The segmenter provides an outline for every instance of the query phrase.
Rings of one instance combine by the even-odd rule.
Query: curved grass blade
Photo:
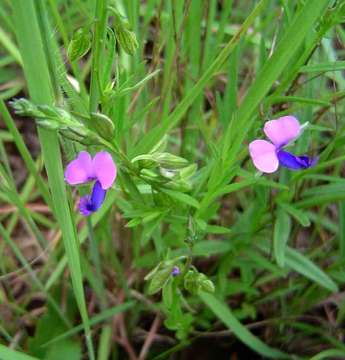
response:
[[[217,298],[210,294],[202,293],[199,295],[201,299],[212,311],[240,340],[256,352],[268,358],[277,359],[286,359],[290,358],[288,355],[276,349],[270,347],[264,343],[257,337],[252,334],[244,325],[240,323],[230,310],[228,306],[218,300]]]

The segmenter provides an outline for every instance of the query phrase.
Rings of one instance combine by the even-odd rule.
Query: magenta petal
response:
[[[85,151],[79,153],[77,158],[69,163],[66,168],[64,176],[65,176],[65,180],[68,184],[72,185],[81,184],[89,181],[94,178],[92,167],[92,159],[89,153]]]
[[[261,171],[267,173],[273,173],[278,169],[279,165],[279,161],[276,154],[276,147],[268,141],[262,140],[255,140],[249,144],[249,149],[250,155],[256,168]]]
[[[264,127],[264,131],[266,135],[272,142],[275,146],[279,148],[285,146],[290,142],[294,140],[300,135],[301,129],[300,125],[297,119],[293,116],[284,116],[275,120],[267,121]]]
[[[100,183],[102,187],[102,189],[106,190],[111,187],[116,177],[117,171],[116,166],[111,156],[108,152],[102,151],[103,152],[98,152],[95,156],[93,160],[93,168],[95,175],[97,179]]]

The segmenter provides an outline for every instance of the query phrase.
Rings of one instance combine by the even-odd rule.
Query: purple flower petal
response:
[[[277,154],[279,161],[280,165],[281,165],[291,170],[297,170],[306,169],[313,166],[317,163],[318,159],[316,158],[311,158],[305,155],[300,156],[296,156],[286,151],[282,150],[279,150]]]
[[[263,140],[255,140],[249,144],[249,149],[250,155],[256,168],[261,171],[267,173],[272,173],[277,170],[279,166],[279,162],[276,153],[276,149],[274,145],[267,141]]]
[[[178,266],[174,266],[171,272],[171,275],[174,277],[179,275],[180,274],[180,270]]]
[[[101,206],[104,201],[106,193],[106,190],[102,189],[102,187],[99,181],[96,181],[93,187],[92,194],[81,197],[79,204],[79,209],[81,214],[85,216],[89,216],[91,213],[97,211]]]
[[[106,190],[111,187],[116,177],[117,171],[116,166],[110,154],[104,151],[98,152],[95,156],[93,160],[93,169],[96,176],[102,187],[102,189]]]
[[[88,216],[93,212],[89,210],[89,207],[90,195],[86,195],[82,197],[81,196],[79,203],[79,209],[80,213],[84,216]]]
[[[98,181],[96,181],[93,188],[90,201],[90,210],[95,211],[97,211],[101,206],[104,201],[106,193],[106,190],[103,189],[100,182]]]
[[[275,120],[267,121],[264,127],[264,131],[266,135],[278,149],[286,145],[290,142],[294,140],[299,136],[301,132],[301,128],[299,123],[297,119],[293,116],[285,116],[279,118]]]
[[[92,165],[92,160],[90,155],[87,151],[83,151],[79,153],[77,158],[68,164],[64,174],[66,182],[71,185],[75,185],[85,183],[93,179],[94,175]]]

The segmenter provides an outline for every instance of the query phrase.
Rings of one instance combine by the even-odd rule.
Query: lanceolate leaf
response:
[[[233,314],[229,306],[226,305],[216,298],[213,294],[202,293],[198,296],[200,296],[201,300],[207,305],[218,318],[222,322],[231,330],[234,334],[238,338],[249,347],[258,353],[268,358],[277,359],[290,359],[289,355],[285,354],[278,350],[270,347],[263,342],[257,337],[252,334],[245,326],[241,324]]]

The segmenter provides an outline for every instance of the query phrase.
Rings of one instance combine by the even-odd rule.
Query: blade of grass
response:
[[[2,238],[5,242],[12,250],[18,260],[31,277],[36,287],[45,294],[46,298],[49,303],[59,316],[66,325],[66,326],[70,327],[70,324],[68,320],[61,310],[56,302],[44,288],[43,284],[41,282],[37,277],[35,273],[26,259],[23,255],[18,247],[11,238],[6,230],[0,222],[0,233]]]
[[[200,95],[204,88],[223,64],[235,48],[242,37],[263,9],[266,3],[266,0],[261,0],[247,18],[234,36],[228,43],[213,62],[205,71],[198,81],[190,90],[184,98],[180,102],[169,116],[163,120],[163,123],[159,126],[151,130],[136,147],[136,154],[144,153],[150,150],[162,137],[179,123],[188,109],[198,97]]]
[[[289,359],[290,356],[276,349],[270,347],[264,343],[257,337],[252,334],[245,326],[240,323],[227,306],[212,295],[205,293],[201,293],[199,296],[203,302],[207,305],[218,318],[221,321],[245,344],[256,352],[268,358],[279,359]]]
[[[110,318],[119,313],[124,312],[133,307],[136,303],[135,301],[130,301],[119,305],[105,310],[101,313],[96,315],[92,318],[90,318],[90,326],[92,326],[104,321]],[[42,346],[46,346],[51,345],[51,344],[56,342],[74,335],[83,330],[83,324],[81,324],[69,330],[58,336],[46,343],[42,344]]]
[[[14,141],[17,148],[28,169],[33,176],[36,180],[36,184],[42,195],[47,204],[47,205],[51,205],[51,201],[49,192],[46,184],[37,170],[36,165],[21,135],[18,130],[14,121],[7,109],[3,101],[0,99],[0,113],[6,125],[13,137],[13,141]]]
[[[1,360],[39,360],[38,358],[30,356],[20,352],[14,350],[10,348],[0,344],[0,356]]]

